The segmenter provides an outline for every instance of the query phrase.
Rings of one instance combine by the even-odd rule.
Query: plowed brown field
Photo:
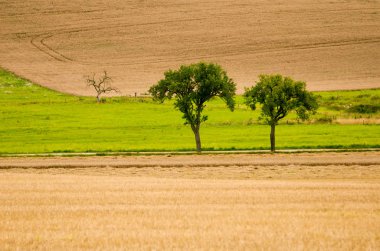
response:
[[[376,0],[350,0],[346,1],[304,0],[253,1],[247,0],[232,1],[166,0],[151,1],[143,0],[126,1],[116,0],[68,1],[42,0],[19,1],[15,0],[0,1],[0,44],[1,66],[36,82],[57,90],[77,94],[91,94],[93,90],[85,86],[84,76],[105,69],[114,77],[114,84],[124,94],[143,93],[152,84],[162,77],[163,71],[183,64],[204,60],[220,63],[237,83],[239,92],[246,86],[253,84],[258,74],[277,72],[307,81],[310,90],[352,89],[380,87],[380,2]]]
[[[156,156],[63,158],[0,158],[0,245],[3,250],[95,250],[255,250],[377,250],[380,245],[380,157],[378,152],[364,153],[340,153],[257,155]]]

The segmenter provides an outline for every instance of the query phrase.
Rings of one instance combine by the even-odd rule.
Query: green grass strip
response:
[[[123,152],[146,151],[183,151],[194,150],[194,137],[189,127],[183,125],[180,112],[173,109],[172,103],[156,104],[149,98],[132,98],[122,97],[108,98],[105,104],[97,104],[94,97],[78,97],[60,93],[41,87],[4,70],[0,69],[0,154],[11,153],[49,153],[80,152]],[[343,149],[376,148],[380,147],[380,126],[376,124],[380,117],[379,112],[376,107],[379,103],[380,89],[368,90],[329,92],[318,92],[321,107],[311,122],[298,123],[292,113],[276,128],[277,149],[313,149],[326,148]],[[252,112],[243,103],[243,99],[239,95],[235,112],[229,112],[221,101],[216,99],[209,103],[204,111],[210,119],[201,126],[201,134],[204,150],[252,150],[269,149],[269,126],[258,124],[259,111]],[[338,124],[339,120],[352,120],[354,124]],[[357,109],[351,108],[360,105],[366,105]]]

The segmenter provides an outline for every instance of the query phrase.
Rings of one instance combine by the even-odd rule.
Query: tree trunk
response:
[[[98,94],[97,96],[96,99],[97,97],[97,102],[100,103],[100,96]]]
[[[270,138],[271,148],[271,152],[275,152],[275,124],[271,124],[271,129]]]
[[[196,149],[199,154],[201,151],[201,142],[199,130],[199,126],[198,128],[194,128],[193,130],[195,137],[196,145]]]

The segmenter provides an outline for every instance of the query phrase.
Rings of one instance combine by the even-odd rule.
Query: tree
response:
[[[152,86],[149,90],[154,100],[161,102],[167,99],[175,98],[174,107],[182,112],[185,125],[189,124],[195,136],[196,146],[197,151],[201,152],[200,126],[202,122],[206,121],[208,117],[202,114],[207,102],[214,97],[219,97],[226,103],[228,108],[232,111],[234,110],[235,102],[233,98],[236,90],[236,86],[232,79],[229,78],[224,70],[218,64],[200,62],[196,64],[186,65],[181,66],[178,70],[169,70],[164,73],[165,78],[161,80],[155,85]]]
[[[92,77],[88,76],[87,75],[86,81],[88,86],[91,86],[96,90],[97,94],[96,99],[97,97],[97,102],[100,103],[100,95],[104,93],[110,92],[112,91],[119,92],[119,90],[118,89],[111,86],[112,79],[108,76],[106,71],[104,71],[104,74],[98,78],[98,80],[95,79],[95,74],[92,75]]]
[[[271,146],[271,151],[275,152],[275,127],[278,123],[278,121],[282,119],[292,111],[295,110],[297,115],[301,120],[305,120],[309,118],[310,114],[315,114],[318,107],[316,97],[311,93],[306,90],[306,83],[301,81],[295,81],[289,77],[285,77],[278,75],[259,75],[259,81],[256,85],[246,89],[244,94],[245,102],[252,110],[256,110],[256,103],[260,103],[262,105],[261,112],[261,119],[264,119],[266,123],[271,126],[270,140]]]

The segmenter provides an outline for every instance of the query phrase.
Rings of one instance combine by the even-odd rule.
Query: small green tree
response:
[[[236,86],[232,79],[229,78],[224,70],[218,64],[200,62],[196,64],[186,65],[181,66],[178,70],[169,70],[164,73],[165,78],[159,81],[158,84],[152,86],[149,91],[155,100],[161,102],[167,99],[175,98],[174,107],[182,112],[185,124],[189,124],[195,136],[196,146],[197,151],[201,152],[200,126],[202,122],[206,121],[208,117],[202,114],[207,102],[214,97],[219,97],[224,100],[230,110],[233,111],[235,103],[233,98],[236,90]]]
[[[311,93],[306,90],[306,82],[295,81],[289,77],[285,77],[278,75],[259,75],[259,81],[256,85],[246,89],[244,94],[245,102],[252,110],[256,110],[256,103],[260,103],[262,106],[261,115],[260,119],[264,119],[266,123],[271,126],[270,140],[271,146],[271,151],[275,152],[275,127],[278,123],[278,121],[285,117],[290,111],[295,110],[298,117],[302,120],[308,119],[310,114],[315,114],[318,107],[316,97]]]

